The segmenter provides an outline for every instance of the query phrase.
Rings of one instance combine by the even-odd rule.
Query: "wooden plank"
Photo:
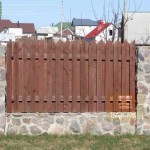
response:
[[[28,107],[27,104],[28,106],[27,101],[27,56],[26,58],[27,50],[27,44],[24,43],[22,49],[22,55],[23,53],[22,58],[23,62],[22,63],[22,69],[23,67],[22,72],[22,92],[23,102],[22,102],[24,105],[24,110],[23,108],[22,112],[28,112],[27,107]]]
[[[97,48],[97,112],[101,112],[104,111],[104,103],[102,102],[102,98],[104,95],[104,85],[103,80],[104,82],[102,67],[103,63],[102,65],[102,53],[105,49],[105,45],[103,41],[102,41],[98,43]]]
[[[69,43],[70,45],[69,41],[67,41],[64,46],[64,112],[68,112],[69,106],[68,107],[69,103],[69,88],[68,90],[69,84]]]
[[[120,94],[119,91],[120,87],[121,89],[119,82],[120,82],[119,79],[120,81],[119,74],[119,54],[121,47],[121,43],[120,42],[116,42],[114,45],[114,112],[118,112],[119,110],[118,98]]]
[[[129,46],[127,42],[125,41],[122,45],[122,96],[129,96],[129,62],[127,61],[129,56]],[[122,111],[130,111],[128,110],[122,109]]]
[[[55,68],[56,64],[56,60],[54,59],[52,59],[52,69],[51,67],[52,73],[52,112],[56,112],[56,89],[55,91],[56,87],[56,66]],[[53,41],[52,48],[52,55],[56,55],[56,45]]]
[[[19,47],[19,43],[15,43],[14,46],[14,67],[13,65],[14,69],[13,67],[14,73],[14,77],[13,75],[14,79],[13,77],[14,83],[14,87],[13,85],[14,93],[14,101],[13,105],[12,112],[18,112],[19,105],[18,96],[18,83],[19,85],[18,76],[18,59]]]
[[[56,72],[56,88],[55,86],[56,90],[55,88],[56,92],[56,112],[60,112],[60,108],[61,98],[61,81],[60,68],[61,66],[60,53],[61,50],[63,45],[62,41],[59,41],[56,45],[56,66],[55,64]]]
[[[47,80],[48,78],[47,86],[47,90],[48,104],[48,112],[52,112],[52,47],[53,41],[52,40],[48,43],[47,54]]]
[[[89,112],[93,112],[94,110],[94,77],[95,79],[94,72],[94,52],[96,48],[95,43],[91,43],[93,44],[89,45]]]
[[[30,70],[29,74],[29,78],[28,80],[30,84],[29,85],[29,90],[30,90],[29,94],[31,102],[30,103],[30,112],[35,112],[35,108],[34,110],[35,104],[35,95],[36,97],[35,93],[36,91],[34,86],[35,82],[36,82],[38,81],[34,79],[38,78],[35,76],[37,76],[36,72],[36,68],[35,64],[36,66],[35,62],[36,64],[35,60],[36,61],[35,59],[36,47],[37,49],[36,45],[36,41],[33,41],[35,42],[31,45],[30,54],[31,54],[30,65],[29,70]],[[38,88],[37,86],[36,88]]]
[[[107,112],[111,112],[112,110],[110,101],[111,97],[111,90],[110,92],[111,89],[111,85],[110,87],[111,81],[110,76],[112,75],[111,72],[111,68],[112,66],[110,64],[111,57],[110,52],[112,48],[112,42],[108,41],[106,44],[106,72],[105,79],[106,77],[105,82],[105,92],[106,102],[105,111]]]
[[[39,58],[39,45],[38,47],[39,44],[37,40],[35,43],[34,52],[35,50],[35,73],[34,80],[35,78],[34,86],[35,90],[34,103],[34,109],[33,107],[34,111],[35,112],[39,112],[39,106],[40,108],[39,101],[39,89],[40,91],[39,84],[39,76],[40,72],[39,68],[40,70],[39,65],[39,60],[38,58],[37,60],[36,57],[37,55],[38,57]]]
[[[86,106],[85,108],[86,102],[86,98],[85,100],[86,96],[86,82],[85,78],[86,80],[85,75],[86,77],[85,70],[85,44],[87,43],[83,42],[82,42],[80,46],[81,57],[80,64],[80,72],[81,70],[80,75],[80,88],[81,96],[80,94],[81,98],[80,96],[81,100],[81,110],[79,111],[84,112],[86,111]]]
[[[39,44],[39,112],[42,112],[44,108],[43,106],[44,100],[44,87],[43,83],[44,79],[44,67],[43,69],[44,63],[44,41],[40,41]]]
[[[135,69],[136,65],[135,67],[136,61],[136,57],[135,53],[136,49],[135,47],[135,43],[133,42],[134,43],[130,44],[130,95],[132,98],[131,106],[129,107],[131,107],[130,110],[131,112],[135,112],[135,93],[136,95],[135,88],[135,72],[136,70]]]
[[[72,48],[73,52],[73,55],[72,53],[73,57],[72,63],[73,62],[72,68],[73,70],[72,69],[73,77],[73,83],[72,88],[73,94],[72,92],[73,99],[73,103],[72,112],[77,112],[77,81],[78,83],[77,78],[77,49],[79,49],[79,45],[77,41],[74,41],[73,44],[73,50]]]
[[[13,44],[11,40],[7,45],[6,57],[7,69],[6,77],[7,83],[6,102],[6,109],[7,113],[11,113],[12,111],[12,60],[11,56],[12,54]]]
[[[43,84],[44,88],[44,92],[43,105],[43,113],[49,112],[48,111],[48,106],[47,91],[47,60],[46,60],[43,58],[44,59],[43,64],[43,72],[44,70],[43,75],[43,82],[44,86]],[[47,44],[45,40],[44,43],[44,55],[47,54]]]

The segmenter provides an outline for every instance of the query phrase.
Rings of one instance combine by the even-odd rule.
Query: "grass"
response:
[[[34,136],[26,136],[16,135],[0,136],[0,150],[150,150],[150,136],[143,135],[139,136],[128,135],[118,136],[111,136],[107,135],[103,136],[85,135],[72,135],[60,136],[50,135],[44,134],[46,135]]]

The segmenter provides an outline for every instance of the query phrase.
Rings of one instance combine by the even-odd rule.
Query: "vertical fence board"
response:
[[[13,71],[14,75],[13,78],[14,82],[14,86],[13,87],[14,91],[13,89],[14,93],[14,100],[12,101],[14,101],[12,105],[13,105],[12,110],[14,112],[18,112],[19,105],[18,96],[18,83],[19,85],[18,76],[18,57],[19,49],[19,45],[20,44],[16,43],[14,45],[14,64],[13,68],[14,72]]]
[[[80,59],[80,70],[81,70],[80,75],[81,77],[80,78],[80,82],[81,86],[80,84],[81,96],[81,112],[86,112],[86,82],[87,84],[86,79],[86,70],[85,66],[86,68],[85,63],[85,55],[86,43],[84,42],[83,41],[80,47],[81,58]]]
[[[52,112],[52,47],[53,41],[52,40],[48,43],[47,50],[47,95],[48,105],[47,103],[48,107],[48,112]]]
[[[39,56],[40,58],[39,53],[40,49],[39,48],[39,42],[36,41],[35,44],[35,50],[34,48],[35,54],[35,61],[33,65],[34,69],[35,67],[35,72],[33,72],[34,74],[34,81],[35,81],[33,85],[34,99],[35,97],[34,102],[34,107],[33,108],[34,112],[39,112],[40,111],[39,107],[40,107],[39,101],[40,101],[39,95],[40,91],[40,86],[39,81],[40,83],[40,79],[39,76],[40,78],[39,74],[40,70],[39,64],[40,66],[39,61],[40,61]],[[37,61],[36,59],[37,57]]]
[[[89,112],[95,111],[94,102],[94,87],[95,89],[94,85],[95,86],[94,82],[95,78],[94,73],[95,69],[94,71],[95,64],[94,66],[94,53],[96,50],[95,43],[91,43],[93,44],[89,45]]]
[[[39,44],[39,112],[42,112],[44,108],[43,104],[44,100],[44,87],[43,83],[44,79],[44,41],[40,41]]]
[[[6,96],[7,101],[6,105],[7,105],[6,109],[8,113],[12,112],[12,60],[11,56],[12,58],[12,53],[13,45],[12,41],[8,43],[7,48],[6,57],[7,69],[6,67],[7,71],[6,75],[7,85],[7,89],[6,93],[7,92],[6,94],[7,98]]]
[[[73,81],[72,85],[72,89],[73,93],[72,92],[73,103],[72,112],[77,112],[77,81],[78,83],[77,78],[77,56],[78,42],[76,41],[73,42],[72,53],[72,60],[73,64],[72,65],[72,71],[73,79],[72,83]]]
[[[56,63],[55,67],[56,69],[56,85],[55,89],[56,93],[56,112],[60,112],[60,106],[61,92],[61,82],[60,79],[61,81],[60,68],[61,64],[60,59],[60,51],[62,50],[60,50],[62,47],[62,43],[63,42],[59,41],[56,46]]]
[[[110,84],[109,86],[110,82],[110,75],[111,77],[110,70],[110,66],[111,68],[110,63],[110,52],[109,52],[111,49],[111,42],[107,42],[106,45],[106,64],[105,68],[106,66],[105,74],[106,72],[105,77],[105,98],[106,96],[105,108],[106,112],[110,112],[111,111],[110,98]]]

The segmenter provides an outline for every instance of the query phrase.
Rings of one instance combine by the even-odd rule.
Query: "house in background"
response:
[[[97,27],[95,28],[89,33],[85,36],[86,41],[91,42],[89,41],[95,40],[97,42],[101,41],[101,40],[105,42],[108,41],[117,41],[118,37],[118,29],[111,23],[106,23],[102,21],[99,21]]]
[[[138,44],[150,44],[150,12],[127,12],[125,15],[125,19],[126,21],[124,29],[124,40],[128,40],[126,41],[131,42],[135,40],[135,43]]]
[[[72,26],[74,34],[76,35],[76,38],[83,38],[94,29],[97,27],[97,23],[99,23],[97,21],[93,21],[89,19],[79,19],[73,18],[71,26]]]
[[[14,24],[16,28],[21,28],[23,31],[23,35],[21,36],[26,37],[30,37],[35,36],[35,28],[34,23],[19,23],[19,20],[18,23],[12,23]]]
[[[64,42],[68,40],[71,41],[73,41],[75,38],[74,34],[69,28],[67,29],[62,30],[62,41],[64,41]],[[61,32],[59,32],[55,34],[53,38],[55,42],[56,40],[56,42],[59,41],[61,38]]]
[[[63,22],[62,24],[62,28],[63,30],[66,29],[71,29],[71,23],[69,22]],[[57,27],[58,27],[58,31],[61,31],[61,22],[58,23],[54,26]]]
[[[0,20],[0,42],[6,43],[10,40],[14,41],[19,38],[26,37],[36,36],[35,35],[35,29],[34,24],[30,23],[13,23],[9,20]]]
[[[42,27],[37,29],[36,32],[37,39],[39,40],[47,38],[52,38],[54,35],[55,34],[58,32],[58,27],[53,27],[55,26],[49,27],[51,26],[47,27]]]

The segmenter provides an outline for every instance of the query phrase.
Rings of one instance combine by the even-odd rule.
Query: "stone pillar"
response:
[[[6,121],[5,112],[5,94],[6,78],[6,74],[5,59],[5,52],[6,48],[2,47],[0,47],[0,134],[4,134],[5,132]]]
[[[138,56],[137,74],[137,109],[137,122],[136,133],[139,134],[150,134],[150,47],[146,46],[141,46],[137,48]]]

